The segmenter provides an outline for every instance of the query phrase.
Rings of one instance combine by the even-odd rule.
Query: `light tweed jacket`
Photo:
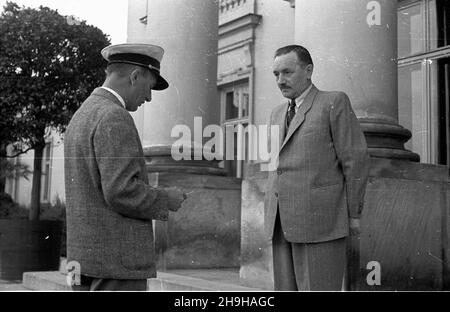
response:
[[[368,156],[366,142],[358,121],[351,107],[349,99],[344,92],[323,92],[313,86],[292,121],[288,132],[285,137],[286,114],[288,103],[281,104],[273,109],[270,120],[271,125],[280,125],[280,149],[277,170],[270,172],[265,200],[265,228],[268,238],[272,238],[275,220],[278,206],[282,226],[286,239],[291,242],[300,243],[308,243],[328,241],[347,236],[349,232],[349,217],[359,217],[362,208],[368,174]]]
[[[144,279],[156,276],[152,219],[165,219],[167,196],[166,192],[149,187],[140,139],[131,115],[123,108],[115,96],[103,89],[97,88],[75,113],[66,131],[64,142],[65,164],[65,179],[67,219],[67,253],[68,261],[77,260],[81,266],[81,273],[92,277],[123,279]]]

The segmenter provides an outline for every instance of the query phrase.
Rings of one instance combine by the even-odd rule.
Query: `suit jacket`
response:
[[[92,277],[123,279],[144,279],[156,276],[152,219],[164,219],[165,202],[168,200],[166,192],[150,187],[144,162],[142,146],[132,117],[121,105],[116,97],[104,89],[97,88],[75,113],[68,126],[64,140],[67,235],[67,253],[68,261],[77,260],[81,266],[81,273]]]
[[[368,157],[366,141],[346,94],[342,92],[323,92],[313,86],[293,119],[287,133],[285,133],[287,102],[275,107],[270,118],[270,125],[280,125],[280,146],[277,170],[270,172],[265,199],[265,228],[267,236],[272,239],[277,210],[279,210],[280,219],[285,236],[288,241],[298,243],[308,243],[328,241],[348,236],[349,230],[349,216],[357,218],[361,212],[368,174]]]

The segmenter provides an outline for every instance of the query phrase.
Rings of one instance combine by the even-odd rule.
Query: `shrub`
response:
[[[62,226],[61,256],[64,257],[66,256],[66,230],[65,205],[58,196],[54,205],[47,204],[43,204],[41,213],[40,220],[62,221],[63,225]],[[13,220],[22,219],[28,219],[29,213],[28,209],[14,202],[9,194],[4,193],[0,193],[0,219],[9,219]]]
[[[49,204],[43,204],[41,211],[40,220],[62,221],[62,229],[61,256],[66,258],[66,214],[65,203],[57,196],[55,203],[51,205]]]
[[[29,211],[25,207],[21,206],[14,202],[9,194],[5,193],[0,193],[0,219],[27,219],[28,217]]]

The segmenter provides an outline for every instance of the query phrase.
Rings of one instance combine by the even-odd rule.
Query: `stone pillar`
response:
[[[361,221],[361,233],[351,233],[349,240],[349,290],[431,290],[448,289],[450,280],[449,225],[449,202],[450,186],[447,166],[418,164],[419,156],[404,149],[403,145],[411,136],[409,131],[398,125],[397,83],[397,1],[385,0],[372,1],[366,0],[297,0],[295,4],[296,13],[295,42],[308,48],[315,63],[313,81],[320,89],[345,91],[349,96],[366,136],[371,156],[371,169]],[[376,274],[379,269],[380,279],[372,278],[367,282],[368,273]],[[368,25],[368,16],[375,24],[380,17],[380,25]]]
[[[411,138],[411,132],[398,124],[397,62],[397,1],[386,0],[372,1],[351,0],[333,1],[322,0],[316,1],[296,0],[296,28],[295,36],[296,42],[308,48],[315,63],[313,81],[320,89],[345,91],[349,96],[353,107],[359,119],[368,143],[371,156],[419,161],[418,155],[404,149],[403,144]],[[372,25],[379,18],[382,25]],[[369,6],[373,3],[375,7]]]
[[[163,46],[165,53],[162,64],[162,75],[168,80],[170,85],[168,89],[162,92],[153,92],[153,100],[151,104],[145,106],[143,132],[143,143],[146,153],[153,164],[152,168],[160,167],[164,170],[178,170],[181,165],[193,172],[198,172],[212,166],[212,162],[195,161],[195,167],[193,162],[173,162],[170,156],[170,147],[177,138],[171,138],[171,131],[175,125],[187,125],[191,130],[191,141],[195,147],[200,148],[202,143],[202,131],[208,124],[219,124],[219,106],[217,90],[217,57],[218,35],[218,5],[216,0],[194,0],[190,1],[168,0],[150,0],[148,4],[148,12],[145,39]],[[194,117],[201,117],[202,126],[194,127]],[[211,173],[211,168],[205,172]]]
[[[147,5],[147,13],[145,19],[145,9],[140,16],[135,10],[130,10],[131,26],[138,30],[142,28],[139,18],[146,23],[144,31],[129,31],[128,42],[145,41],[162,46],[165,52],[162,62],[162,74],[169,82],[169,88],[163,91],[154,91],[152,102],[145,105],[135,116],[136,123],[140,127],[149,177],[152,185],[162,187],[177,186],[189,195],[179,212],[170,214],[169,222],[155,222],[155,240],[159,270],[197,268],[239,267],[240,235],[240,180],[224,176],[224,171],[218,167],[218,161],[207,161],[202,158],[194,160],[203,144],[202,133],[204,128],[211,124],[219,124],[219,106],[217,90],[218,6],[218,2],[213,0],[148,0]],[[192,143],[192,160],[175,161],[171,156],[171,146],[179,137],[171,138],[171,131],[175,125],[186,125],[190,130],[192,138],[183,139]]]

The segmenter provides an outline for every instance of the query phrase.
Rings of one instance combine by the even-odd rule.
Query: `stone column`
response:
[[[418,155],[404,149],[403,144],[411,138],[411,132],[398,124],[397,60],[397,1],[387,0],[372,1],[350,0],[331,1],[327,0],[310,1],[296,0],[296,28],[295,36],[296,42],[308,48],[315,63],[313,81],[320,89],[345,91],[349,96],[353,107],[359,119],[366,136],[371,156],[419,161]]]
[[[168,89],[161,92],[153,92],[153,100],[151,104],[145,106],[143,129],[143,143],[146,153],[153,165],[152,168],[161,168],[165,170],[181,170],[194,172],[215,173],[219,174],[218,170],[211,170],[212,162],[180,162],[174,163],[170,156],[170,147],[177,138],[171,138],[171,129],[177,125],[187,125],[191,130],[191,140],[196,148],[201,148],[202,140],[201,132],[208,124],[219,124],[219,107],[217,89],[217,57],[218,35],[218,6],[217,1],[211,0],[206,1],[202,0],[181,1],[177,0],[150,0],[148,4],[148,12],[145,39],[162,46],[166,51],[162,62],[162,75],[168,80],[170,85]],[[202,126],[194,127],[194,117],[201,117]]]
[[[214,0],[148,0],[145,31],[138,31],[142,26],[137,18],[145,15],[145,9],[140,16],[134,10],[130,10],[129,25],[137,31],[129,31],[128,42],[144,41],[162,46],[165,52],[162,62],[162,74],[169,82],[169,88],[163,91],[154,91],[152,102],[144,105],[135,117],[136,124],[141,128],[142,138],[147,167],[152,185],[160,187],[179,187],[189,196],[178,212],[170,214],[168,222],[155,222],[155,241],[159,270],[177,269],[239,267],[240,227],[240,180],[224,176],[225,172],[217,166],[218,161],[208,161],[202,158],[194,159],[203,145],[202,133],[204,128],[211,124],[219,124],[220,109],[217,91],[218,8],[218,2]],[[171,156],[171,146],[178,138],[171,138],[171,131],[175,125],[185,125],[190,130],[191,139],[182,138],[192,143],[191,154],[192,160],[175,161]]]

